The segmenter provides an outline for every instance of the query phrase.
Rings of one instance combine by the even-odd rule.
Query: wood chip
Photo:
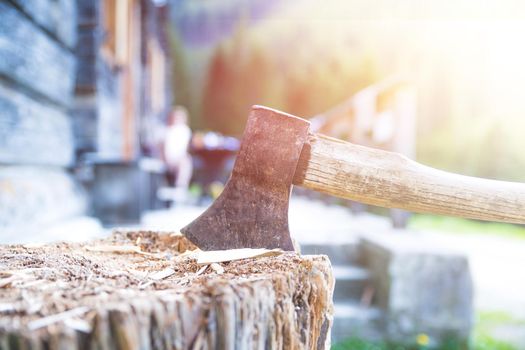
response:
[[[0,273],[4,275],[4,276],[8,276],[10,277],[0,279],[0,288],[4,288],[12,286],[13,282],[17,281],[18,280],[22,280],[30,278],[31,276],[27,274],[21,272],[17,272],[5,271]]]
[[[196,258],[201,251],[200,249],[197,249],[193,250],[187,250],[184,252],[180,254],[173,257],[172,260],[182,260],[182,259],[190,257],[191,258],[195,257]]]
[[[206,265],[202,266],[196,273],[196,276],[198,276],[202,274],[208,267],[208,265]]]
[[[28,323],[28,330],[35,330],[55,323],[64,321],[73,318],[78,317],[88,312],[91,308],[83,306],[84,307],[79,307],[57,314],[35,320]]]
[[[174,274],[175,272],[176,271],[171,268],[166,268],[166,269],[156,272],[149,276],[150,279],[155,280],[161,280],[170,276]]]
[[[140,289],[144,289],[154,284],[156,282],[153,280],[149,280],[149,281],[139,284],[138,286]]]
[[[261,257],[276,256],[284,253],[281,249],[265,249],[263,248],[259,249],[245,248],[240,249],[221,250],[213,251],[202,251],[198,253],[197,258],[197,263],[201,265],[238,260],[250,258],[259,258]]]
[[[0,313],[7,313],[16,311],[16,308],[14,304],[10,303],[0,303]]]
[[[91,251],[97,252],[118,253],[142,253],[140,247],[133,245],[99,245],[97,246],[86,246],[85,249]]]
[[[225,270],[220,264],[216,263],[211,263],[210,266],[217,274],[222,274],[226,271]]]
[[[148,277],[148,272],[134,269],[127,267],[126,270],[128,273],[138,279],[144,279]],[[92,278],[93,274],[90,274],[88,278],[89,281]]]
[[[42,279],[40,280],[35,280],[20,284],[19,286],[18,284],[18,288],[27,288],[36,286],[41,284],[45,284],[46,282],[46,281]]]
[[[66,326],[77,331],[88,334],[92,332],[92,327],[90,323],[86,321],[79,318],[72,318],[64,320],[64,323]]]
[[[160,258],[155,254],[142,251],[140,247],[133,245],[99,245],[97,246],[86,246],[85,249],[90,251],[99,252],[113,253],[122,254],[140,254],[152,257]]]
[[[46,244],[44,243],[26,243],[28,244],[24,244],[23,247],[29,249],[36,249],[40,248],[45,247]]]
[[[175,270],[174,270],[170,268],[166,268],[166,269],[159,271],[156,272],[148,276],[149,280],[150,281],[143,282],[137,286],[141,289],[144,289],[148,287],[156,282],[166,278],[174,274],[175,274]]]
[[[17,276],[10,276],[12,277],[4,278],[0,279],[0,288],[2,288],[9,287],[13,281],[14,281],[20,277]]]

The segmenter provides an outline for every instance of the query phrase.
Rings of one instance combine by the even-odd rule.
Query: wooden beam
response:
[[[73,132],[70,120],[65,110],[54,105],[36,100],[6,86],[0,80],[0,108],[2,117],[0,119],[0,164],[35,164],[61,166],[68,166],[73,162],[74,148]]]
[[[38,25],[42,27],[61,43],[71,50],[74,49],[76,42],[76,19],[77,17],[76,8],[77,10],[76,1],[66,0],[43,1],[39,0],[9,0],[14,3],[28,16]]]
[[[70,106],[73,90],[75,71],[75,59],[73,53],[61,46],[47,35],[14,7],[7,3],[0,1],[0,77],[14,82],[40,95],[61,106]]]

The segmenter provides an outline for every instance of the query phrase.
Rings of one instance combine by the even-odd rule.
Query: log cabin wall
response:
[[[124,178],[131,178],[132,184],[123,181],[124,203],[116,203],[101,198],[105,211],[139,202],[138,211],[151,207],[153,188],[149,187],[139,194],[147,199],[128,196],[137,185],[136,181],[145,181],[139,161],[146,155],[155,154],[154,135],[163,123],[171,103],[169,76],[156,74],[152,83],[153,62],[160,62],[161,71],[168,71],[169,64],[168,49],[162,18],[166,18],[167,6],[158,7],[150,0],[117,1],[113,0],[77,1],[67,0],[8,0],[0,2],[0,233],[0,239],[14,237],[22,231],[27,238],[36,230],[90,213],[98,214],[95,197],[107,191],[107,178],[115,177],[115,172],[104,169],[105,164],[123,166],[125,170]],[[162,98],[150,107],[151,93],[160,91]],[[97,176],[99,168],[105,175]],[[78,180],[78,173],[85,174]]]
[[[47,225],[83,214],[86,210],[86,196],[69,171],[75,162],[71,114],[76,60],[74,53],[76,38],[76,8],[73,1],[65,0],[47,1],[25,0],[0,1],[0,232],[3,239],[21,232],[29,235],[32,228]]]

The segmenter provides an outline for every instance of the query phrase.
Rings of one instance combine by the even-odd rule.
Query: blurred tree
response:
[[[173,66],[172,77],[172,85],[175,103],[179,105],[185,105],[191,112],[191,93],[189,87],[189,73],[182,43],[176,31],[171,26],[169,31],[168,29],[170,43],[172,62],[173,60],[172,68]]]
[[[272,37],[270,42],[266,41],[269,36],[260,37],[250,32],[246,26],[240,25],[234,35],[215,49],[209,67],[204,88],[202,106],[204,126],[227,134],[241,135],[251,104],[262,104],[302,116],[311,116],[324,111],[346,99],[358,90],[374,82],[376,78],[374,61],[367,56],[357,52],[352,56],[348,50],[328,50],[321,42],[314,40],[306,45],[301,40],[296,40],[297,31],[286,32],[279,38]],[[305,33],[300,33],[300,37],[304,37]]]
[[[206,102],[203,107],[204,120],[207,128],[218,130],[222,132],[231,133],[232,130],[227,130],[222,127],[229,119],[227,113],[231,111],[232,102],[228,97],[232,89],[233,76],[230,65],[228,64],[226,54],[224,47],[219,46],[216,50],[210,64],[207,81],[204,90],[204,96],[203,98]]]
[[[250,106],[254,104],[266,104],[275,105],[278,99],[272,92],[278,82],[273,75],[274,70],[271,58],[255,40],[246,38],[244,29],[240,28],[231,42],[220,45],[215,51],[210,64],[203,96],[203,118],[205,127],[231,135],[241,135]]]

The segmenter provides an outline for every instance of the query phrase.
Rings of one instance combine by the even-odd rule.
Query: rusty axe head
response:
[[[204,250],[215,250],[241,248],[280,248],[284,250],[294,250],[288,227],[288,208],[293,178],[302,148],[307,138],[310,125],[308,121],[291,115],[261,106],[254,106],[249,116],[240,147],[231,176],[222,193],[206,211],[191,223],[181,230],[184,235],[200,248]]]

